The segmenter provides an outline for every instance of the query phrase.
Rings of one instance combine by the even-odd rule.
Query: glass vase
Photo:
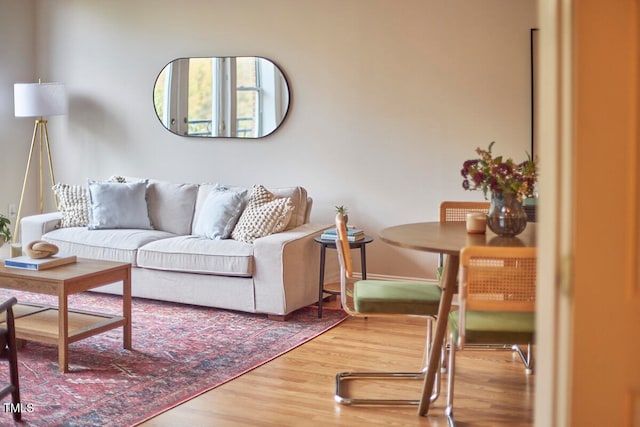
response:
[[[527,222],[527,216],[520,201],[514,193],[509,193],[493,192],[491,198],[491,202],[487,218],[487,226],[496,234],[503,237],[512,237],[518,235],[526,228]]]

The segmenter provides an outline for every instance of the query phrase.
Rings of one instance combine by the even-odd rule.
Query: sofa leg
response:
[[[269,320],[276,321],[285,321],[291,318],[291,314],[282,315],[268,314],[267,317]]]

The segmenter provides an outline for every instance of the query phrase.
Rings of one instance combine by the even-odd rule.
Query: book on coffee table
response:
[[[38,259],[34,259],[27,256],[21,256],[5,259],[4,267],[19,268],[33,270],[41,270],[63,265],[74,263],[78,260],[75,255],[57,254],[50,257]]]

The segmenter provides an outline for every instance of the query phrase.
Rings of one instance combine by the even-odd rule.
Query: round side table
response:
[[[325,272],[326,250],[327,248],[336,249],[336,240],[324,240],[318,236],[313,239],[321,245],[320,260],[319,287],[318,312],[318,318],[322,318],[322,310],[324,294],[336,295],[340,295],[340,291],[328,290],[324,288],[324,278]],[[373,237],[366,235],[363,239],[349,243],[350,249],[360,249],[362,279],[366,281],[366,250],[365,246],[373,241]]]

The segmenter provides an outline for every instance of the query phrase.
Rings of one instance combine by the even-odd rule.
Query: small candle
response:
[[[486,231],[486,214],[479,212],[471,212],[467,213],[466,220],[466,229],[469,234],[484,234]]]
[[[20,243],[14,243],[12,244],[11,245],[11,249],[10,254],[11,252],[11,257],[15,257],[23,255],[22,254],[22,247]]]

